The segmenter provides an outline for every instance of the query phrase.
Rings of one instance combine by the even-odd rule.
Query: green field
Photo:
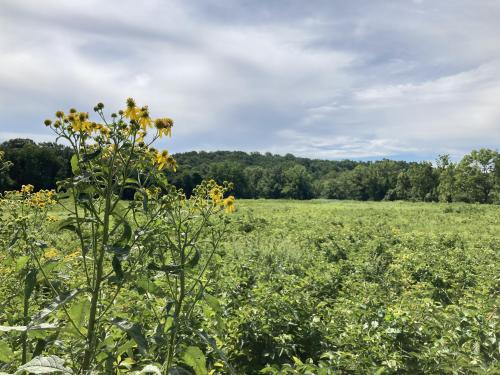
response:
[[[242,373],[250,373],[269,364],[289,361],[292,356],[297,356],[295,370],[305,372],[308,366],[299,364],[311,357],[317,365],[320,358],[323,366],[340,373],[371,373],[383,368],[389,373],[494,373],[498,368],[499,349],[498,336],[498,314],[500,227],[500,207],[475,205],[375,202],[308,201],[240,201],[234,224],[234,233],[226,245],[227,253],[216,294],[222,297],[224,314],[220,340],[232,361],[240,366]],[[320,370],[311,365],[312,374]]]
[[[275,374],[445,374],[498,373],[499,361],[498,295],[500,287],[500,206],[481,205],[393,202],[238,200],[236,212],[231,215],[228,233],[214,260],[204,301],[194,311],[190,323],[195,330],[206,332],[213,340],[210,346],[194,334],[182,338],[187,344],[202,346],[210,374],[255,374],[260,372]],[[154,321],[150,311],[156,308],[141,299],[144,291],[131,285],[116,302],[116,316],[130,316],[140,323],[149,341],[153,336]],[[148,362],[145,355],[136,351],[134,340],[124,341],[114,332],[109,335],[126,348],[114,364],[120,373],[127,373]],[[13,274],[2,274],[1,301],[8,301],[0,315],[0,323],[13,325],[15,312],[21,302],[12,297]],[[67,232],[53,234],[55,246],[70,255],[78,245]],[[56,342],[45,350],[71,362],[71,347]],[[19,358],[19,347],[12,336],[0,336],[9,346],[9,355]],[[64,269],[50,268],[54,276],[71,274],[71,262],[65,261]],[[72,337],[70,328],[60,332],[60,339]],[[0,353],[0,370],[9,357]],[[61,219],[65,213],[60,208],[51,211]],[[102,351],[96,360],[107,358]],[[37,333],[33,339],[46,337]]]

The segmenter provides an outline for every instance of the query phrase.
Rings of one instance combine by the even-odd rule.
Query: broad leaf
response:
[[[114,255],[112,261],[112,267],[115,273],[116,277],[111,281],[118,282],[119,282],[123,280],[124,275],[120,260],[120,259],[118,256]]]
[[[148,269],[150,270],[157,271],[161,271],[167,273],[173,274],[177,274],[182,270],[182,266],[180,265],[173,264],[169,265],[162,265],[160,266],[153,263],[149,263],[148,265]]]
[[[32,317],[32,319],[29,325],[30,327],[37,324],[41,322],[50,314],[56,310],[63,305],[75,298],[83,289],[76,289],[66,293],[59,296],[49,305],[40,311],[39,313]]]
[[[77,175],[79,172],[80,171],[78,163],[78,157],[75,153],[71,158],[70,162],[71,164],[71,169],[74,175]]]
[[[3,341],[0,341],[0,362],[9,362],[14,359],[14,354],[7,343]]]
[[[138,346],[140,351],[146,352],[148,348],[148,344],[146,339],[142,332],[142,326],[139,324],[130,322],[120,318],[114,318],[110,322],[125,332],[136,342]]]
[[[196,375],[207,375],[208,373],[206,366],[206,359],[202,351],[198,347],[192,346],[187,347],[182,356],[182,361],[189,366],[194,370]]]
[[[20,367],[18,369],[14,374],[19,374],[26,370],[28,373],[39,374],[48,374],[52,373],[73,374],[72,370],[64,366],[64,361],[56,356],[53,355],[45,357],[37,357]]]
[[[205,293],[204,296],[204,298],[207,303],[214,312],[221,312],[221,310],[222,310],[219,302],[217,298],[207,293]]]
[[[36,331],[55,330],[59,329],[59,326],[55,324],[49,323],[42,323],[37,325],[23,326],[0,326],[0,332],[17,332]]]

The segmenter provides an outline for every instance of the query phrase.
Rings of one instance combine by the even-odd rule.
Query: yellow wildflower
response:
[[[138,121],[139,125],[142,127],[143,131],[146,131],[149,126],[150,128],[153,123],[152,119],[149,117],[149,113],[148,108],[146,105],[145,107],[141,108]]]
[[[173,126],[173,120],[169,118],[160,118],[155,120],[155,126],[158,132],[159,137],[162,138],[163,135],[167,135],[167,136],[171,137],[171,130]]]
[[[210,190],[209,195],[214,204],[217,204],[221,202],[223,197],[223,193],[219,186],[216,186]]]
[[[127,102],[127,107],[125,111],[124,112],[125,117],[131,120],[136,120],[139,118],[140,112],[139,108],[136,107],[136,103],[135,102],[132,98],[128,98],[126,104]]]
[[[28,194],[33,192],[34,188],[34,186],[30,184],[26,184],[28,185],[22,185],[21,190],[22,193]]]
[[[169,155],[167,158],[166,163],[175,173],[177,166],[176,160],[172,157],[174,156]]]
[[[46,250],[45,249],[44,256],[46,259],[51,259],[57,257],[59,253],[58,252],[55,248],[51,247]]]
[[[223,204],[225,208],[225,212],[227,213],[231,213],[234,212],[235,208],[235,198],[234,196],[230,196],[225,199],[224,198]]]
[[[160,153],[157,153],[156,158],[156,163],[158,164],[158,168],[159,170],[163,169],[166,164],[167,164],[167,160],[169,156],[168,151],[165,150]]]
[[[71,260],[76,258],[80,255],[80,251],[78,250],[74,252],[69,254],[66,256],[65,257],[66,260]]]

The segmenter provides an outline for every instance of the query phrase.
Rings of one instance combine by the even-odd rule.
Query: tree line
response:
[[[238,151],[190,152],[174,154],[178,164],[178,172],[167,174],[170,181],[189,195],[194,187],[204,179],[210,178],[218,182],[229,181],[234,183],[234,195],[239,198],[306,199],[318,198],[364,200],[398,200],[485,203],[500,203],[500,155],[498,151],[484,148],[472,151],[457,162],[453,162],[448,155],[440,155],[435,162],[410,162],[385,159],[377,161],[325,160],[296,157],[290,154],[282,156],[269,153],[247,153]],[[13,139],[0,144],[0,150],[11,167],[0,169],[0,190],[17,189],[22,185],[31,184],[38,189],[54,189],[57,181],[71,175],[70,161],[71,153],[70,148],[53,143],[37,143],[28,139]]]

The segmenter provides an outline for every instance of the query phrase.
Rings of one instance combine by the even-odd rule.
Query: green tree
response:
[[[450,161],[450,156],[446,154],[444,155],[440,155],[437,161],[438,185],[437,190],[439,202],[453,202],[456,192],[455,191],[456,180],[455,182],[456,166],[454,163]]]
[[[283,174],[284,184],[282,189],[282,193],[284,197],[295,199],[310,199],[312,196],[312,180],[310,175],[306,169],[303,165],[297,164],[285,170]]]
[[[0,193],[5,190],[7,186],[11,184],[11,180],[9,176],[9,170],[13,164],[9,161],[4,159],[4,155],[5,155],[3,151],[0,151]]]
[[[457,170],[457,182],[460,192],[460,199],[470,202],[488,203],[492,202],[494,193],[498,179],[498,172],[496,169],[499,164],[499,153],[493,150],[484,148],[479,150],[474,150],[469,154],[465,155],[459,164]]]

